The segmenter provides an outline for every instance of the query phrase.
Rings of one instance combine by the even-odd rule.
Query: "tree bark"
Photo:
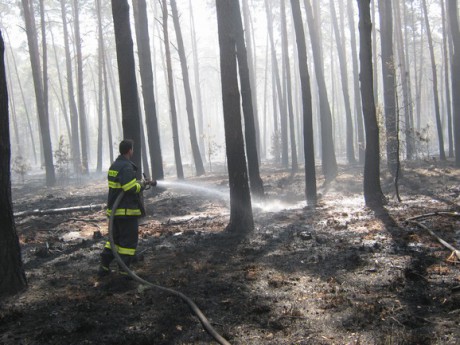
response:
[[[333,132],[332,125],[332,117],[323,70],[323,63],[319,33],[318,34],[319,24],[313,15],[313,11],[309,0],[304,1],[306,9],[308,26],[309,26],[312,47],[315,71],[318,87],[320,102],[320,115],[322,164],[323,172],[326,182],[332,181],[337,175],[338,170],[335,153]]]
[[[249,12],[248,0],[243,0],[242,2],[243,6],[243,10],[242,10],[244,22],[244,29],[245,39],[247,43],[247,56],[249,71],[251,86],[251,92],[253,108],[254,120],[256,135],[256,139],[257,151],[259,154],[259,163],[261,156],[260,132],[260,127],[257,96],[257,87],[256,66],[255,62],[256,60],[256,56],[253,41],[250,34],[255,32],[251,29],[250,10]]]
[[[448,51],[449,45],[448,47],[447,38],[451,42],[450,35],[448,29],[448,20],[446,16],[445,6],[445,2],[446,1],[442,0],[440,6],[441,4],[442,15],[443,49],[444,71],[444,80],[446,100],[447,116],[448,126],[447,124],[449,153],[448,154],[449,158],[453,158],[454,156],[453,134],[452,117],[452,105],[450,87],[450,81]]]
[[[458,96],[460,93],[460,33],[458,15],[457,0],[450,0],[447,2],[448,8],[449,20],[453,43],[453,55],[451,61],[452,95],[458,95],[453,97],[453,121],[455,156],[455,166],[460,168],[460,97]]]
[[[137,178],[141,178],[142,174],[141,167],[141,153],[139,104],[135,71],[135,66],[132,37],[131,33],[128,0],[112,0],[112,11],[115,33],[120,89],[122,112],[123,135],[125,139],[132,139],[134,142],[134,152],[133,161],[138,168],[137,174]]]
[[[379,106],[379,91],[378,72],[377,68],[378,62],[378,57],[379,55],[377,51],[377,29],[376,25],[372,25],[372,48],[374,53],[373,54],[373,67],[374,65],[373,72],[373,87],[375,102],[376,105]],[[377,22],[376,17],[376,8],[375,10],[377,0],[373,1],[371,1],[372,3],[371,16],[371,20],[375,23]]]
[[[361,94],[366,135],[366,145],[364,175],[364,197],[367,206],[373,208],[382,207],[384,198],[381,188],[380,181],[379,129],[376,116],[375,99],[373,93],[372,49],[372,42],[371,37],[372,25],[370,13],[370,0],[358,0],[359,16],[360,48],[360,72]]]
[[[286,57],[283,50],[284,46],[283,37],[281,37],[281,70],[279,71],[282,83],[281,90],[283,101],[283,108],[284,116],[280,116],[280,123],[281,133],[280,131],[281,139],[281,162],[283,167],[288,168],[289,164],[289,160],[288,145],[289,147],[288,138],[288,120],[289,114],[288,107],[287,88],[286,84],[287,80],[286,69]],[[283,24],[281,22],[280,29],[282,35],[282,28]],[[281,5],[285,2],[280,2]],[[282,17],[282,14],[279,15]]]
[[[281,27],[283,47],[283,66],[285,71],[286,93],[286,100],[288,111],[289,127],[289,131],[291,154],[291,169],[292,173],[297,172],[298,168],[297,151],[295,134],[294,125],[294,115],[292,95],[292,86],[290,66],[289,60],[288,41],[285,7],[285,2],[281,0]]]
[[[357,126],[358,146],[358,158],[360,163],[364,162],[365,145],[363,117],[359,84],[359,71],[357,53],[357,48],[354,17],[355,16],[353,8],[352,0],[347,0],[347,10],[351,43],[352,56],[353,76],[354,93],[355,113],[355,117]]]
[[[186,55],[179,21],[179,17],[176,2],[175,0],[171,0],[170,3],[172,12],[172,16],[176,34],[183,79],[184,89],[186,101],[186,106],[188,118],[190,137],[191,145],[197,177],[205,174],[205,172],[198,144],[195,122],[192,98],[187,65]]]
[[[67,89],[70,112],[71,132],[71,149],[74,172],[77,174],[81,174],[81,156],[79,135],[78,112],[77,106],[75,101],[73,79],[72,66],[69,43],[69,38],[66,13],[65,0],[60,0],[61,8],[61,15],[63,23],[64,43],[65,48],[66,70]]]
[[[96,0],[96,8],[98,20],[98,27],[101,34],[101,39],[100,43],[101,55],[102,70],[103,84],[103,88],[105,108],[106,118],[106,124],[109,153],[110,162],[114,161],[113,145],[112,128],[112,121],[110,108],[109,89],[107,73],[106,58],[106,51],[104,41],[102,38],[103,31],[102,24],[101,0]]]
[[[382,69],[384,95],[384,107],[386,135],[386,146],[387,166],[392,176],[396,176],[396,169],[398,158],[397,146],[396,119],[395,92],[395,64],[393,50],[393,30],[392,7],[392,0],[379,0],[379,12],[381,32]]]
[[[65,121],[66,128],[68,137],[68,142],[70,146],[72,135],[71,130],[71,126],[69,122],[69,118],[67,109],[66,104],[65,94],[62,81],[62,77],[60,65],[60,60],[59,60],[55,42],[54,37],[53,30],[49,27],[49,32],[52,40],[53,52],[54,57],[56,65],[57,76],[59,85],[59,96],[56,90],[55,92],[56,96],[60,105],[62,111],[62,115]]]
[[[432,83],[435,111],[435,119],[437,127],[439,148],[440,160],[444,160],[446,159],[444,147],[444,143],[440,112],[440,107],[439,102],[437,72],[434,51],[433,42],[432,37],[431,30],[428,18],[428,11],[426,3],[426,0],[422,0],[423,9],[424,11],[425,23],[428,39],[429,48],[431,61],[432,72],[433,84]]]
[[[178,128],[177,115],[175,101],[174,82],[172,72],[172,66],[170,48],[169,43],[168,20],[168,15],[167,4],[166,0],[162,0],[163,22],[163,30],[165,49],[165,53],[167,68],[167,76],[168,92],[170,108],[170,116],[172,128],[173,138],[174,153],[176,169],[177,179],[183,179],[184,177],[179,140]]]
[[[265,0],[265,4],[269,37],[270,41],[272,66],[273,88],[276,88],[276,95],[273,89],[274,98],[277,94],[278,109],[279,107],[280,131],[278,128],[278,119],[276,116],[276,112],[274,107],[274,128],[275,128],[272,139],[273,143],[273,149],[276,162],[280,162],[280,157],[283,165],[287,168],[287,158],[283,157],[280,148],[280,135],[282,138],[282,132],[285,131],[285,125],[283,124],[287,116],[285,102],[282,90],[276,53],[273,29],[273,22],[270,5],[268,0]]]
[[[310,78],[308,70],[305,36],[303,26],[303,21],[301,15],[299,0],[291,0],[291,6],[296,36],[298,58],[299,62],[299,74],[301,83],[303,112],[303,130],[305,169],[305,193],[308,206],[315,207],[317,203],[317,194],[316,182],[315,159],[314,150],[313,129],[312,102],[310,82]]]
[[[103,79],[104,69],[104,63],[105,57],[102,26],[101,7],[100,0],[96,0],[96,7],[98,26],[98,88],[97,86],[98,92],[97,102],[98,104],[98,127],[97,150],[97,160],[96,171],[100,173],[102,170],[102,152],[103,130],[103,107],[104,101],[103,97],[104,89],[104,83]]]
[[[246,162],[244,150],[244,141],[241,122],[240,99],[238,87],[237,68],[235,53],[236,42],[233,33],[234,20],[231,14],[236,13],[234,0],[216,0],[220,52],[221,80],[223,103],[226,148],[230,190],[230,221],[227,227],[227,231],[240,235],[244,235],[253,230],[254,226],[250,194],[247,176]]]
[[[344,100],[346,120],[346,151],[348,163],[352,164],[356,162],[355,158],[354,147],[354,133],[352,116],[350,102],[350,98],[348,84],[348,80],[347,61],[345,48],[343,44],[343,41],[341,36],[334,4],[332,0],[330,0],[330,5],[332,21],[335,34],[337,50],[338,50],[339,64],[341,77],[342,89]]]
[[[42,47],[41,51],[42,59],[42,71],[43,93],[43,97],[44,111],[48,120],[50,116],[49,111],[49,93],[48,70],[48,53],[46,35],[46,30],[45,13],[44,2],[43,0],[39,0],[40,25],[42,40]],[[50,122],[53,123],[53,121]]]
[[[204,116],[202,106],[201,84],[200,71],[200,62],[198,56],[198,51],[194,17],[193,10],[192,2],[193,1],[189,0],[190,13],[191,31],[192,53],[193,53],[194,67],[195,91],[198,128],[198,139],[200,151],[203,159],[206,157],[206,153],[204,140],[205,136],[204,127]]]
[[[253,102],[251,89],[253,85],[251,83],[244,35],[240,9],[238,1],[234,6],[235,13],[233,14],[237,56],[241,88],[242,105],[244,118],[245,144],[248,163],[249,178],[251,191],[254,196],[261,198],[264,196],[263,182],[260,176],[256,137],[256,132],[253,109]]]
[[[31,148],[34,156],[34,160],[36,164],[37,162],[37,152],[33,133],[34,133],[31,123],[30,118],[29,109],[26,100],[20,76],[18,71],[16,59],[15,55],[10,45],[11,54],[15,71],[15,73],[20,90],[22,100],[24,105],[24,109],[27,121],[27,125],[29,132],[29,136],[31,140],[31,144],[32,146]],[[8,41],[11,41],[6,31],[4,31],[7,35]]]
[[[73,0],[72,7],[74,17],[75,45],[77,56],[76,55],[77,67],[77,77],[78,99],[79,128],[80,132],[80,139],[82,159],[81,161],[82,171],[83,174],[89,174],[88,151],[88,141],[86,108],[83,77],[83,62],[80,31],[79,12],[79,4],[78,0]]]
[[[145,121],[147,130],[151,165],[151,175],[154,180],[161,180],[164,178],[163,163],[157,117],[154,91],[153,74],[149,37],[147,11],[145,0],[133,0],[134,17],[136,24],[136,32],[140,70],[144,103]]]
[[[10,169],[11,155],[8,106],[8,96],[6,80],[4,53],[5,49],[1,30],[0,32],[0,165],[2,173],[0,175],[0,208],[3,210],[0,213],[0,278],[0,297],[15,294],[23,290],[27,287],[27,282],[22,262],[20,247],[13,216],[11,189],[11,178]]]
[[[413,39],[414,69],[414,81],[416,86],[415,93],[415,104],[416,116],[415,127],[417,131],[421,131],[421,93],[423,77],[424,57],[425,57],[424,40],[417,37],[415,31],[413,31]],[[417,22],[418,16],[414,14],[415,12],[413,7],[412,8],[412,25],[415,26]],[[420,42],[419,55],[419,59],[417,59],[418,56],[416,44],[417,40],[421,41]],[[423,21],[420,21],[420,32],[423,33],[424,27]],[[411,6],[413,6],[413,2],[412,1]]]
[[[47,186],[53,186],[56,181],[53,159],[52,147],[50,134],[49,119],[45,110],[43,86],[42,76],[40,72],[41,67],[40,66],[39,53],[36,30],[35,21],[32,10],[33,8],[29,0],[22,0],[23,9],[29,48],[29,53],[31,62],[35,93],[36,97],[37,110],[39,119],[40,129],[44,159],[45,159],[46,181]]]
[[[399,63],[403,97],[403,104],[405,129],[406,157],[409,160],[413,159],[414,153],[414,140],[413,142],[414,134],[411,124],[412,112],[412,107],[410,91],[410,74],[406,64],[405,48],[402,31],[402,27],[400,10],[400,6],[399,2],[395,2],[394,6],[395,18],[395,34],[397,45]]]

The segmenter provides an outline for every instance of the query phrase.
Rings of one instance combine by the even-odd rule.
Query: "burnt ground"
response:
[[[408,221],[409,217],[439,211],[459,211],[460,171],[447,164],[442,165],[433,161],[405,167],[405,178],[400,184],[401,203],[396,200],[390,179],[382,179],[382,185],[389,199],[386,211],[376,213],[365,207],[362,195],[362,168],[341,168],[337,180],[321,192],[321,201],[315,210],[306,208],[303,202],[304,178],[300,173],[292,176],[286,171],[271,169],[263,174],[268,207],[254,206],[255,231],[238,242],[224,232],[229,216],[228,202],[221,196],[228,194],[225,174],[213,174],[185,181],[199,187],[180,188],[172,182],[145,193],[148,216],[141,221],[139,250],[142,259],[132,267],[140,277],[157,284],[180,291],[196,303],[221,335],[234,344],[460,344],[460,268],[458,260],[427,231]],[[50,215],[20,217],[16,219],[29,286],[27,291],[0,302],[0,344],[214,344],[214,340],[205,332],[186,304],[176,296],[122,279],[116,271],[108,278],[98,279],[96,275],[100,252],[107,235],[107,223],[104,210]],[[55,188],[45,189],[33,181],[13,186],[15,211],[56,208],[105,203],[107,181],[101,176],[66,182]],[[417,220],[456,248],[460,248],[460,218],[450,215],[434,215]],[[207,193],[204,187],[210,187],[221,192]]]

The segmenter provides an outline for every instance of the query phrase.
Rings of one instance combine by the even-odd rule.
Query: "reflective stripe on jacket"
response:
[[[112,214],[112,207],[116,199],[122,190],[126,193],[115,211],[115,216],[141,216],[142,214],[140,206],[140,201],[139,194],[141,190],[141,186],[136,179],[136,175],[137,167],[128,159],[124,156],[120,155],[111,166],[108,172],[108,183],[109,191],[108,195],[107,212],[108,217]]]

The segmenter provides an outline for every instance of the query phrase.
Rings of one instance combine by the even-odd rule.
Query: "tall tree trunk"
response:
[[[106,115],[106,122],[108,141],[109,154],[110,162],[113,162],[114,158],[113,148],[112,127],[112,123],[110,108],[109,90],[108,83],[106,61],[106,54],[104,41],[105,40],[101,39],[100,44],[101,53],[102,73],[103,79],[104,99]],[[102,37],[103,30],[102,25],[101,0],[96,0],[96,7],[98,19],[98,27]]]
[[[123,135],[125,139],[132,139],[134,142],[134,152],[133,161],[138,168],[137,174],[137,178],[141,178],[142,174],[141,167],[141,151],[139,106],[136,77],[135,72],[135,66],[132,37],[131,33],[128,0],[112,0],[112,13],[114,25],[119,75],[122,115]]]
[[[105,57],[106,61],[105,63],[107,72],[108,80],[108,84],[110,87],[110,91],[112,95],[112,100],[119,100],[120,96],[119,94],[119,90],[117,90],[116,85],[114,73],[110,57],[110,51],[106,51]],[[120,108],[118,102],[115,102],[114,107],[115,112],[114,117],[114,121],[113,121],[116,125],[116,134],[119,138],[123,133],[122,122],[122,116],[120,113]]]
[[[292,86],[290,66],[289,60],[288,41],[285,7],[285,2],[281,0],[281,27],[283,47],[283,66],[285,71],[286,79],[285,77],[286,87],[285,89],[286,93],[286,101],[288,110],[289,128],[289,132],[291,147],[291,167],[292,173],[297,172],[298,168],[297,151],[294,126],[294,115],[292,95]]]
[[[179,16],[175,0],[171,0],[170,4],[172,12],[172,16],[176,34],[183,79],[184,89],[186,101],[186,106],[188,118],[190,137],[191,145],[197,177],[205,174],[205,172],[198,144],[196,130],[192,98],[186,57],[184,45],[179,20]]]
[[[18,117],[16,110],[14,93],[13,92],[13,88],[10,88],[10,94],[8,98],[9,105],[11,108],[11,118],[13,129],[16,149],[17,154],[12,154],[18,157],[25,158],[21,154],[20,149],[24,148],[22,137],[19,133],[17,117]],[[13,85],[12,79],[11,70],[6,71],[7,75],[7,84]],[[8,56],[5,52],[6,60],[6,65],[11,67],[11,65],[8,59]]]
[[[359,85],[359,71],[357,53],[357,48],[354,17],[355,16],[353,8],[352,0],[347,0],[347,10],[350,34],[352,55],[353,77],[354,93],[355,113],[356,113],[355,117],[357,126],[358,146],[358,157],[360,163],[364,162],[365,145],[364,140],[364,129],[362,109],[360,92]]]
[[[324,76],[323,65],[323,61],[321,51],[321,45],[318,32],[319,24],[314,17],[312,9],[310,4],[310,0],[304,0],[307,16],[307,20],[309,27],[312,47],[315,71],[318,87],[320,102],[320,112],[321,140],[322,164],[323,172],[326,182],[329,182],[334,179],[337,175],[338,170],[335,153],[333,132],[332,123],[332,116],[327,93],[327,89]]]
[[[265,62],[264,79],[263,114],[263,124],[261,136],[262,136],[261,141],[260,149],[259,154],[260,152],[259,158],[267,159],[267,120],[268,122],[267,115],[267,108],[269,103],[267,93],[268,95],[268,84],[269,62],[269,51],[268,36],[268,32],[267,34],[265,54]],[[275,111],[276,105],[274,103],[273,108],[273,114]]]
[[[402,15],[403,20],[401,26],[404,33],[404,43],[406,54],[406,61],[405,61],[407,72],[407,85],[409,98],[408,101],[410,105],[409,108],[409,123],[405,126],[408,127],[412,133],[410,138],[413,152],[413,156],[415,156],[415,142],[414,127],[415,129],[414,122],[414,100],[412,88],[412,82],[411,71],[410,66],[412,63],[409,58],[410,54],[409,55],[410,50],[409,39],[409,31],[407,28],[409,21],[407,13],[407,6],[403,5],[403,17]],[[414,65],[416,60],[413,56]]]
[[[453,128],[454,134],[455,160],[455,166],[460,168],[460,97],[457,96],[460,94],[460,33],[458,15],[457,0],[449,0],[447,3],[448,9],[450,28],[452,36],[453,46],[453,55],[451,61],[452,95],[458,95],[453,97],[453,120],[454,124]]]
[[[80,137],[82,160],[81,162],[82,166],[82,174],[89,174],[88,153],[88,144],[87,123],[86,108],[83,77],[83,62],[81,42],[80,32],[79,11],[79,5],[78,0],[73,0],[72,7],[74,19],[75,41],[77,68],[78,105]]]
[[[253,230],[254,226],[249,186],[247,176],[246,160],[244,150],[244,142],[241,119],[239,90],[238,89],[237,67],[235,55],[235,49],[236,43],[233,33],[234,22],[237,20],[233,17],[237,12],[234,0],[216,0],[220,54],[221,80],[223,103],[226,148],[228,168],[230,192],[230,220],[226,230],[239,235],[244,235]]]
[[[379,129],[376,116],[375,99],[373,93],[372,49],[372,42],[371,37],[372,25],[370,13],[370,0],[358,0],[359,16],[360,48],[360,72],[361,94],[366,135],[366,147],[364,173],[364,196],[366,205],[373,208],[377,208],[383,206],[384,197],[381,189],[380,178]]]
[[[52,40],[53,52],[56,65],[56,68],[59,86],[59,96],[56,91],[56,96],[60,105],[62,112],[62,116],[64,117],[68,138],[68,142],[70,146],[72,136],[71,131],[71,127],[69,121],[68,111],[67,111],[65,95],[62,81],[62,77],[60,65],[60,61],[58,57],[53,31],[50,27],[49,32]]]
[[[21,96],[22,101],[24,105],[24,109],[26,116],[27,122],[27,126],[29,133],[28,137],[29,136],[31,140],[32,150],[34,156],[34,160],[36,164],[37,162],[37,158],[36,147],[34,137],[34,132],[32,128],[29,111],[28,104],[25,97],[20,76],[18,71],[16,59],[14,52],[10,45],[11,54],[15,71],[15,73],[20,90]],[[5,31],[7,35],[9,41],[11,42],[7,32]]]
[[[275,121],[275,130],[273,135],[275,143],[274,144],[275,161],[279,163],[279,155],[281,155],[281,161],[283,166],[287,167],[287,158],[286,156],[287,152],[285,152],[283,157],[281,150],[279,150],[280,136],[286,130],[286,120],[287,116],[286,111],[285,100],[283,96],[277,59],[275,45],[273,29],[273,22],[270,5],[268,0],[265,0],[265,4],[269,37],[270,38],[272,69],[275,84],[272,88],[276,88],[277,98],[279,109],[280,126],[280,130],[278,130],[278,123],[276,118]]]
[[[37,110],[39,118],[40,130],[42,142],[43,153],[45,162],[46,178],[46,182],[47,186],[53,186],[56,181],[54,166],[53,161],[53,156],[50,133],[49,119],[45,110],[43,86],[42,76],[40,72],[41,67],[40,66],[39,53],[36,30],[35,21],[33,14],[33,9],[29,0],[22,0],[29,50],[36,97]]]
[[[433,43],[432,37],[431,30],[428,18],[428,11],[426,3],[426,0],[422,0],[422,3],[424,12],[426,31],[427,31],[429,48],[430,53],[432,70],[433,85],[433,91],[435,111],[435,118],[437,127],[439,147],[440,160],[444,160],[446,159],[444,147],[444,143],[440,112],[440,107],[439,102],[437,74]]]
[[[253,109],[253,103],[251,90],[252,86],[250,80],[248,61],[240,9],[238,1],[233,6],[236,13],[233,14],[234,22],[236,46],[237,55],[241,89],[242,105],[244,117],[245,139],[245,144],[248,163],[249,178],[251,191],[254,196],[260,198],[264,197],[264,191],[262,179],[261,180],[259,169],[259,162],[256,139],[256,132]]]
[[[423,46],[424,40],[420,38],[420,58],[419,63],[417,63],[418,59],[417,58],[418,56],[416,44],[416,34],[414,29],[413,40],[414,68],[415,82],[416,88],[415,92],[416,106],[416,120],[415,127],[417,131],[421,131],[421,89],[423,78],[424,56],[425,58],[424,51],[425,51]],[[411,3],[412,9],[412,26],[416,26],[416,15],[414,15],[413,2]],[[422,20],[420,23],[420,33],[422,36],[424,29],[424,25]]]
[[[291,0],[291,6],[296,36],[299,65],[299,74],[301,83],[303,112],[303,130],[305,169],[305,192],[307,205],[311,207],[315,207],[317,203],[317,195],[316,180],[315,161],[313,131],[312,100],[310,82],[310,78],[308,70],[306,44],[300,7],[299,0]]]
[[[289,164],[288,143],[288,120],[289,114],[288,107],[287,88],[286,84],[287,80],[286,69],[286,56],[284,53],[284,45],[283,38],[281,38],[281,48],[282,52],[281,54],[282,58],[281,69],[280,73],[282,77],[282,95],[284,102],[283,110],[285,114],[280,118],[281,130],[281,162],[283,167],[287,168]],[[281,33],[283,24],[281,22]],[[280,4],[284,4],[284,2],[280,2]]]
[[[339,59],[340,71],[341,76],[342,90],[344,99],[346,118],[346,150],[347,158],[348,162],[352,164],[356,162],[355,158],[354,147],[354,133],[352,115],[351,110],[349,90],[348,85],[348,80],[347,61],[345,47],[344,47],[338,23],[337,16],[334,5],[333,0],[330,0],[330,5],[332,21],[334,29]]]
[[[133,3],[134,16],[136,24],[136,34],[138,45],[138,49],[140,72],[142,84],[144,107],[148,137],[152,174],[152,179],[160,180],[164,178],[163,163],[160,143],[160,139],[156,109],[156,105],[154,93],[153,72],[149,39],[147,11],[145,0],[134,0]]]
[[[145,134],[144,123],[145,118],[143,118],[142,109],[140,104],[140,100],[138,100],[139,108],[139,115],[140,133],[140,137],[142,150],[141,152],[142,168],[143,172],[148,172],[149,170],[149,164],[147,152],[148,152]]]
[[[412,107],[410,91],[410,80],[409,76],[410,74],[406,64],[405,48],[402,31],[402,27],[400,9],[400,4],[397,0],[394,5],[395,23],[395,35],[397,44],[402,88],[403,100],[405,130],[406,156],[408,160],[413,159],[414,153],[414,140],[413,142],[414,134],[411,124],[412,112]]]
[[[70,112],[71,132],[72,133],[71,140],[71,149],[74,172],[79,175],[82,169],[81,162],[81,157],[79,133],[78,112],[77,106],[75,101],[72,66],[72,59],[70,54],[69,39],[68,26],[67,28],[66,5],[65,7],[66,0],[60,0],[61,10],[61,15],[63,23],[64,43],[65,48],[66,70],[67,89]]]
[[[0,275],[2,278],[0,281],[0,297],[15,294],[23,290],[27,287],[27,283],[22,262],[21,251],[15,225],[13,214],[13,207],[11,193],[11,174],[10,172],[11,152],[9,126],[8,103],[8,97],[5,68],[4,54],[5,50],[3,38],[0,30],[0,165],[2,173],[0,175],[0,206],[2,210],[0,213],[0,239]]]
[[[48,53],[46,35],[46,30],[45,13],[44,2],[43,0],[39,0],[40,16],[40,24],[42,40],[42,49],[41,53],[42,57],[42,68],[43,68],[42,72],[43,78],[42,76],[43,86],[43,94],[44,110],[48,119],[49,119],[49,94],[48,71]]]
[[[178,127],[177,115],[175,102],[174,83],[172,72],[172,66],[170,48],[169,43],[168,20],[168,15],[167,4],[166,0],[162,0],[163,22],[163,30],[165,49],[165,54],[167,66],[167,76],[168,92],[170,108],[171,116],[170,114],[172,129],[175,161],[177,178],[182,180],[184,177],[179,140]]]
[[[103,110],[104,98],[103,100],[104,86],[103,78],[104,70],[104,62],[105,58],[103,44],[104,46],[103,37],[102,24],[101,11],[101,7],[100,0],[96,0],[96,7],[98,27],[98,95],[97,99],[98,107],[98,127],[97,150],[97,160],[96,171],[100,173],[102,170],[102,157],[103,149],[102,151],[103,131]]]
[[[198,139],[200,151],[203,159],[206,157],[204,138],[205,137],[204,128],[204,116],[202,106],[201,84],[200,73],[200,62],[198,56],[198,51],[196,35],[194,16],[192,2],[193,1],[189,0],[190,13],[191,33],[191,37],[192,47],[194,72],[195,86],[196,105],[198,125]]]
[[[393,50],[393,35],[392,0],[379,0],[379,12],[381,32],[382,69],[384,95],[384,107],[386,135],[386,146],[387,166],[392,176],[396,176],[396,170],[398,159],[397,145],[396,120],[395,91],[395,64]]]
[[[276,79],[277,79],[276,72],[274,66],[277,66],[277,62],[274,62],[273,57],[273,53],[271,58],[272,64],[271,74],[272,84],[271,82],[272,88],[272,92],[273,114],[273,121],[274,127],[272,135],[270,139],[271,148],[274,156],[275,163],[279,164],[281,160],[280,156],[279,141],[279,123],[278,119],[281,115],[278,114],[278,110],[283,109],[280,103],[279,94],[275,91]]]
[[[444,73],[444,80],[446,100],[447,115],[448,125],[447,124],[449,152],[448,155],[450,158],[454,157],[453,133],[452,130],[452,106],[450,88],[450,77],[449,68],[448,49],[447,38],[450,38],[448,27],[448,20],[446,16],[445,9],[445,1],[443,0],[441,2],[442,17],[443,47]],[[448,40],[451,41],[451,39]]]
[[[373,54],[373,66],[375,66],[373,69],[373,89],[374,93],[375,103],[378,107],[379,103],[379,89],[377,65],[378,65],[377,41],[377,29],[376,25],[372,25],[372,48],[374,53]],[[371,18],[372,22],[376,23],[377,22],[376,17],[376,8],[375,10],[377,0],[371,1],[372,3],[372,11]]]
[[[245,38],[247,45],[247,57],[248,62],[250,79],[251,87],[251,92],[253,108],[254,120],[256,135],[257,152],[259,153],[259,162],[261,157],[260,136],[260,128],[258,107],[256,67],[256,59],[254,46],[252,36],[251,38],[251,33],[254,34],[254,30],[251,30],[251,26],[250,13],[248,4],[248,0],[242,0],[243,8],[244,28]]]

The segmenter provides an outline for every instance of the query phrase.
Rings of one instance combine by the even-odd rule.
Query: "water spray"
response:
[[[191,191],[195,191],[200,193],[218,197],[219,199],[223,200],[228,203],[230,202],[230,194],[229,190],[219,190],[215,188],[194,184],[186,182],[170,181],[161,181],[157,181],[157,187],[169,188],[167,187],[181,189]],[[251,200],[252,207],[261,211],[262,212],[278,212],[282,210],[287,210],[291,209],[302,208],[306,206],[305,201],[300,202],[293,204],[289,204],[275,199],[270,200]]]
[[[165,188],[170,187],[175,187],[178,189],[180,189],[192,191],[196,191],[201,193],[218,197],[226,201],[229,201],[229,191],[221,191],[211,187],[202,186],[186,182],[172,181],[167,181],[163,180],[161,181],[157,181],[157,186]]]

